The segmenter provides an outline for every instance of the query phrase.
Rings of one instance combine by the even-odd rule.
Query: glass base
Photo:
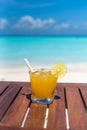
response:
[[[54,98],[54,96],[52,96],[49,98],[36,98],[36,97],[32,95],[31,98],[32,102],[38,103],[49,104],[53,102]]]

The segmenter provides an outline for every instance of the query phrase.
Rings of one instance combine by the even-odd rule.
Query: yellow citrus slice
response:
[[[59,78],[63,77],[66,73],[67,72],[67,68],[65,64],[61,62],[58,62],[54,64],[51,69],[51,73],[53,74],[57,74]]]

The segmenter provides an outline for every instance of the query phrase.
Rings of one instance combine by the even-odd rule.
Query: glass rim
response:
[[[32,72],[30,70],[29,73],[30,74],[36,71],[51,71],[51,69],[49,68],[34,68]],[[51,72],[51,76],[58,75],[58,73],[52,74]]]

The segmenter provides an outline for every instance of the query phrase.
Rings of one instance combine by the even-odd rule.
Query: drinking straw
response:
[[[30,72],[34,71],[33,70],[28,60],[27,59],[26,57],[24,60]]]

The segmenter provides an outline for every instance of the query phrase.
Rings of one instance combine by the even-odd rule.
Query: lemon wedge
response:
[[[51,69],[51,73],[53,74],[57,74],[59,78],[63,77],[66,73],[67,72],[67,68],[65,64],[61,62],[58,62],[54,64]]]

